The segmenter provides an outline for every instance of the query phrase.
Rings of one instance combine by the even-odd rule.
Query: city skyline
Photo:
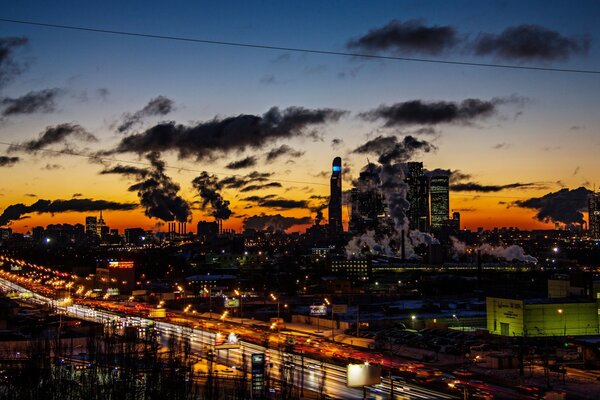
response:
[[[596,153],[600,123],[594,101],[599,90],[600,32],[595,22],[600,7],[595,2],[582,2],[574,7],[565,2],[531,2],[525,10],[519,2],[490,3],[462,2],[457,6],[442,3],[384,2],[369,10],[359,3],[283,5],[277,3],[212,5],[210,10],[186,1],[168,8],[160,3],[81,5],[65,1],[51,7],[40,2],[7,5],[0,18],[116,31],[291,48],[273,50],[180,41],[0,22],[0,211],[18,211],[8,225],[18,233],[54,223],[79,223],[103,210],[107,226],[120,229],[137,226],[165,230],[169,219],[210,220],[218,213],[225,229],[241,230],[243,222],[259,224],[279,213],[291,231],[303,231],[315,220],[316,210],[328,208],[332,159],[343,158],[343,190],[347,192],[367,162],[421,161],[427,171],[450,170],[450,213],[460,211],[462,228],[517,226],[524,229],[550,229],[555,222],[577,222],[587,207],[586,192],[577,188],[595,189],[600,165]],[[297,48],[406,58],[595,72],[564,72],[377,59],[297,52]],[[342,214],[346,230],[349,216],[344,206]],[[146,184],[151,180],[158,185],[148,192]]]

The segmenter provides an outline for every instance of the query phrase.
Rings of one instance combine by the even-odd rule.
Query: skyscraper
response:
[[[434,176],[430,178],[430,183],[429,187],[430,191],[431,213],[431,229],[440,229],[447,226],[449,218],[449,177],[445,176]]]
[[[329,223],[329,229],[332,235],[338,234],[343,232],[342,217],[342,164],[341,157],[335,157],[332,164],[332,173],[330,181],[330,196],[328,213]]]
[[[97,236],[98,234],[97,222],[97,218],[94,216],[89,216],[85,218],[85,232],[87,236]]]
[[[407,200],[410,204],[410,209],[406,212],[410,222],[410,229],[417,229],[423,232],[428,232],[430,223],[429,218],[429,183],[427,178],[423,173],[423,162],[408,162],[405,175],[405,181],[408,187],[407,196]]]
[[[588,224],[589,234],[591,238],[596,240],[600,240],[600,193],[592,193],[588,195],[588,204],[589,222]]]

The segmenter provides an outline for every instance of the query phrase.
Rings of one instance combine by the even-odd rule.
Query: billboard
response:
[[[265,367],[266,359],[265,354],[261,353],[256,353],[251,355],[251,370],[252,376],[251,381],[253,398],[262,398],[265,388]]]
[[[132,261],[109,261],[108,267],[112,269],[133,269],[134,267],[134,262]]]
[[[239,308],[240,306],[240,302],[238,298],[229,298],[225,297],[224,300],[224,307],[227,308]]]
[[[381,383],[381,364],[373,364],[365,363],[363,364],[349,364],[347,367],[347,387],[361,387],[375,385]]]
[[[325,305],[311,305],[310,308],[310,315],[315,316],[323,316],[327,315],[327,306]]]

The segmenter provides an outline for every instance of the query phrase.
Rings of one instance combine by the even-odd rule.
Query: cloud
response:
[[[477,55],[490,55],[509,60],[525,61],[536,60],[550,61],[557,60],[567,60],[570,56],[578,54],[587,55],[590,45],[590,40],[588,36],[578,37],[567,37],[557,32],[538,25],[529,25],[525,24],[506,28],[501,34],[482,33],[478,36],[474,44],[474,50]]]
[[[425,170],[425,175],[429,177],[436,176],[449,176],[449,184],[456,184],[469,179],[473,176],[463,172],[457,169],[456,170],[444,169],[437,168],[433,170]]]
[[[35,194],[29,193],[27,193],[23,196],[36,198],[39,197]]]
[[[270,208],[279,209],[287,209],[304,208],[308,208],[308,203],[304,200],[294,200],[279,198],[277,198],[273,195],[267,195],[265,196],[251,196],[240,199],[243,201],[256,203],[259,206]]]
[[[124,133],[130,130],[133,126],[141,123],[144,118],[155,116],[165,116],[175,109],[173,100],[161,95],[150,100],[146,106],[132,114],[130,113],[125,113],[122,118],[122,121],[117,128],[117,132]]]
[[[272,228],[276,230],[285,230],[297,225],[304,225],[312,223],[310,216],[297,218],[295,217],[286,217],[279,214],[271,215],[262,214],[258,215],[255,215],[248,217],[243,220],[243,229],[254,229],[260,231],[268,228]]]
[[[403,22],[398,20],[392,20],[386,25],[380,28],[372,29],[366,34],[356,39],[351,40],[347,43],[347,47],[351,49],[358,49],[371,52],[390,51],[401,54],[411,54],[415,53],[430,54],[439,54],[446,50],[454,47],[457,43],[457,39],[456,30],[450,26],[425,26],[423,20],[413,20]]]
[[[281,183],[277,182],[268,182],[270,183],[260,184],[256,184],[247,186],[241,189],[240,188],[240,192],[247,192],[261,190],[269,188],[278,188],[282,187]]]
[[[212,216],[218,219],[226,220],[231,216],[232,212],[229,208],[230,201],[224,200],[220,192],[222,188],[216,176],[208,174],[205,170],[198,176],[192,182],[193,187],[198,191],[200,196],[202,199],[201,207],[203,211],[210,205],[212,212]]]
[[[511,145],[511,144],[503,142],[504,143],[499,143],[493,146],[492,145],[492,149],[499,150],[503,149],[507,149],[512,146]]]
[[[20,161],[20,158],[18,157],[0,156],[0,167],[10,167],[14,165]]]
[[[72,196],[72,198],[82,197],[82,193],[74,193]]]
[[[117,165],[113,167],[107,168],[99,172],[102,174],[114,174],[129,175],[137,177],[141,179],[145,177],[149,172],[145,169],[132,166]]]
[[[152,152],[145,157],[150,161],[151,166],[146,172],[144,176],[138,176],[144,179],[128,188],[129,191],[137,193],[140,203],[145,209],[145,215],[152,218],[158,218],[164,221],[173,221],[186,222],[191,214],[189,205],[178,193],[181,187],[165,174],[165,164],[160,158],[160,153]]]
[[[25,214],[38,213],[38,214],[45,213],[80,212],[85,212],[107,210],[123,210],[127,211],[137,208],[137,204],[127,203],[122,203],[104,200],[83,199],[51,200],[40,199],[31,205],[27,205],[20,203],[11,205],[5,208],[0,218],[0,226],[5,225],[10,222],[21,219]]]
[[[103,155],[130,152],[141,154],[153,151],[176,151],[180,158],[194,158],[198,160],[233,151],[243,151],[249,148],[258,149],[280,139],[288,139],[301,136],[313,137],[315,133],[314,126],[339,120],[347,112],[333,109],[318,109],[312,110],[299,107],[290,107],[283,110],[274,107],[261,116],[251,115],[241,115],[222,119],[218,118],[192,126],[186,126],[172,122],[161,123],[141,133],[130,135],[122,139],[115,149],[99,153]]]
[[[267,162],[272,162],[278,158],[286,155],[291,157],[298,158],[305,154],[305,152],[296,150],[285,144],[284,144],[279,147],[271,149],[265,156]]]
[[[47,164],[41,169],[51,171],[62,169],[64,168],[61,165],[57,164]]]
[[[267,74],[263,76],[262,76],[259,81],[262,84],[267,85],[271,85],[276,83],[276,79],[274,75],[275,74]]]
[[[588,195],[593,192],[584,187],[580,187],[572,190],[565,188],[555,192],[549,193],[541,197],[516,201],[512,204],[519,207],[533,209],[537,211],[536,216],[537,219],[544,222],[561,222],[566,224],[579,223],[584,223],[582,211],[587,210],[587,203]]]
[[[73,137],[88,142],[96,142],[97,138],[93,135],[89,133],[80,125],[71,123],[64,123],[54,126],[48,126],[44,132],[40,133],[39,138],[15,145],[10,145],[7,151],[19,151],[34,152],[42,150],[51,145],[59,143],[66,143],[68,138]]]
[[[13,60],[13,58],[15,49],[24,46],[28,43],[28,39],[24,37],[4,37],[0,39],[0,87],[1,87],[23,71],[23,67]]]
[[[252,167],[256,165],[257,163],[257,158],[254,156],[249,156],[243,159],[231,162],[225,166],[227,167],[225,168],[232,169],[242,169]]]
[[[398,141],[397,137],[393,136],[382,136],[380,135],[353,150],[353,153],[364,154],[373,154],[379,156],[378,161],[382,164],[387,164],[392,161],[397,162],[406,162],[419,152],[426,152],[435,151],[437,148],[429,142],[417,139],[412,136],[405,136],[402,141]]]
[[[382,105],[372,110],[358,114],[359,118],[373,122],[382,119],[385,127],[392,127],[419,124],[433,125],[440,124],[469,124],[474,121],[486,118],[493,115],[497,112],[497,106],[512,101],[509,99],[493,99],[489,101],[477,99],[467,99],[460,102],[451,102],[445,101],[431,102],[427,102],[420,100],[413,100],[394,104],[390,106]]]
[[[514,183],[502,185],[484,185],[474,182],[467,182],[463,183],[458,183],[450,185],[450,190],[457,192],[480,192],[485,193],[496,192],[508,189],[515,189],[526,188],[539,187],[539,184],[533,183]]]
[[[37,113],[50,113],[55,111],[56,105],[55,103],[57,98],[62,94],[62,90],[55,88],[38,91],[32,91],[20,97],[14,98],[8,98],[8,97],[0,99],[0,106],[2,109],[2,116],[5,117],[16,115],[25,115]]]
[[[580,166],[576,166],[576,167],[573,173],[573,176],[577,175],[580,170]]]
[[[225,188],[234,189],[238,189],[255,182],[266,182],[274,174],[270,173],[265,173],[254,171],[244,176],[235,175],[224,178],[218,183]]]
[[[332,149],[336,150],[338,149],[344,144],[343,139],[338,138],[334,138],[333,140],[332,138],[331,145]]]

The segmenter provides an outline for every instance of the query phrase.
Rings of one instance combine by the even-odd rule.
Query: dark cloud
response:
[[[254,171],[249,174],[242,176],[237,175],[226,177],[219,181],[219,184],[225,188],[234,189],[238,189],[243,187],[252,183],[261,182],[266,182],[274,174],[270,173],[263,173],[256,171]]]
[[[21,219],[25,214],[36,213],[40,214],[45,213],[80,212],[85,212],[107,210],[133,210],[138,206],[131,203],[121,203],[104,200],[83,199],[55,200],[49,200],[41,199],[30,205],[26,205],[21,203],[11,205],[5,208],[0,218],[0,226],[5,225],[10,222]]]
[[[248,192],[253,191],[262,190],[270,188],[278,188],[282,187],[282,184],[278,182],[268,182],[270,183],[249,185],[241,189],[240,188],[240,192]]]
[[[72,198],[82,197],[82,193],[74,193],[72,196]]]
[[[474,50],[477,55],[493,55],[500,58],[519,61],[540,60],[546,61],[561,60],[567,60],[570,56],[578,54],[587,55],[590,45],[590,40],[588,36],[578,37],[567,37],[557,32],[538,25],[521,25],[507,28],[500,34],[483,33],[479,35],[474,44]]]
[[[181,197],[178,194],[181,187],[165,174],[165,164],[160,158],[160,153],[152,152],[146,156],[152,166],[147,170],[143,180],[129,187],[128,190],[135,193],[136,191],[141,204],[145,209],[145,215],[152,218],[158,218],[164,221],[173,221],[186,222],[191,215],[191,211],[188,203]]]
[[[256,165],[257,163],[257,158],[254,156],[249,156],[245,158],[240,160],[233,161],[226,165],[226,168],[231,169],[242,169],[252,167]]]
[[[27,193],[23,196],[29,197],[36,198],[39,197],[35,194],[30,193]]]
[[[218,219],[226,220],[233,214],[229,208],[230,201],[224,200],[220,193],[222,187],[216,176],[208,174],[206,171],[203,171],[200,176],[196,177],[192,182],[193,187],[198,191],[202,200],[201,207],[204,210],[210,205],[214,217]]]
[[[450,187],[451,190],[457,192],[480,192],[485,193],[496,192],[508,189],[515,189],[526,188],[539,187],[539,184],[533,183],[514,183],[502,185],[484,185],[474,182],[466,182],[464,183],[460,183],[452,184]]]
[[[574,169],[573,175],[577,175],[580,170],[580,166],[576,166],[575,171]]]
[[[186,126],[172,122],[161,123],[141,133],[128,136],[122,139],[118,146],[113,150],[99,153],[103,155],[128,152],[142,154],[152,151],[176,151],[180,158],[194,158],[198,160],[233,151],[243,151],[248,148],[257,149],[269,144],[279,139],[288,139],[300,136],[314,137],[315,133],[314,126],[339,120],[346,112],[333,109],[320,109],[312,110],[299,107],[290,107],[283,110],[274,107],[261,116],[251,115],[241,115],[222,119],[216,118],[211,121],[200,123],[194,126]]]
[[[97,138],[93,135],[89,133],[80,125],[71,123],[64,123],[51,127],[47,127],[44,132],[40,133],[39,138],[25,142],[21,144],[9,146],[8,151],[19,151],[34,152],[42,150],[51,145],[59,143],[65,143],[71,137],[88,142],[96,142]]]
[[[61,165],[57,164],[46,164],[42,169],[50,171],[58,170],[59,169],[63,169],[63,167]]]
[[[0,156],[0,167],[10,167],[14,165],[20,161],[20,158],[18,157]]]
[[[391,162],[406,162],[419,152],[426,152],[435,151],[436,147],[427,141],[417,139],[410,135],[404,137],[401,142],[394,136],[378,136],[353,150],[353,153],[364,154],[373,154],[379,156],[378,161],[382,164],[387,164]]]
[[[304,225],[312,223],[310,216],[300,218],[292,217],[286,217],[279,214],[271,215],[261,214],[259,215],[255,215],[248,217],[243,220],[243,225],[244,229],[254,229],[260,231],[269,228],[277,230],[285,230],[297,225]]]
[[[175,109],[173,100],[161,95],[151,99],[145,107],[133,114],[129,113],[124,114],[121,122],[117,129],[118,132],[123,133],[128,132],[133,126],[142,122],[143,118],[155,116],[165,116]]]
[[[493,99],[489,101],[477,99],[467,99],[460,102],[449,102],[445,101],[431,102],[425,102],[421,100],[415,100],[397,103],[390,106],[382,105],[375,109],[359,114],[360,118],[369,121],[384,120],[384,127],[390,127],[419,124],[433,125],[445,123],[448,124],[468,124],[474,121],[488,117],[496,113],[498,105],[506,103],[507,99]]]
[[[495,144],[497,145],[492,146],[492,148],[498,150],[503,149],[507,149],[512,146],[511,145],[507,143],[503,142],[504,143]]]
[[[537,219],[544,222],[561,222],[566,224],[579,223],[584,223],[582,211],[587,210],[587,203],[588,195],[593,192],[584,187],[580,187],[572,190],[565,188],[556,192],[552,192],[540,197],[519,201],[515,201],[513,204],[519,207],[533,209],[537,211],[536,216]]]
[[[296,158],[300,157],[305,154],[305,152],[296,150],[285,144],[284,144],[279,147],[272,149],[265,155],[267,162],[271,162],[282,156],[288,156]]]
[[[32,91],[20,97],[14,98],[2,98],[0,101],[0,108],[2,108],[2,116],[5,117],[16,115],[24,115],[38,113],[50,113],[55,111],[57,98],[62,94],[62,90],[55,88],[38,91]]]
[[[457,169],[456,170],[444,169],[437,168],[433,170],[426,170],[425,175],[429,177],[436,176],[449,176],[449,182],[451,185],[461,183],[462,181],[470,179],[472,176]]]
[[[422,53],[427,54],[439,54],[445,50],[452,48],[456,45],[457,41],[456,30],[450,26],[426,26],[422,20],[409,20],[404,22],[397,20],[392,20],[386,25],[380,28],[373,29],[363,36],[349,41],[346,46],[351,49],[358,49],[375,52],[384,51],[390,51],[402,54]]]
[[[333,140],[332,138],[331,145],[332,149],[336,150],[340,148],[343,144],[343,139],[338,138],[334,138]]]
[[[23,68],[20,64],[14,61],[14,50],[27,44],[28,43],[28,39],[24,37],[4,37],[0,39],[0,87],[1,87],[22,72]]]
[[[96,96],[102,101],[107,101],[110,94],[110,93],[109,89],[105,88],[100,88],[95,91]]]
[[[255,203],[259,206],[270,208],[279,209],[287,209],[304,208],[308,208],[308,203],[304,200],[294,200],[279,198],[277,198],[273,195],[268,195],[264,196],[251,196],[240,199],[243,201],[251,202]]]
[[[149,172],[145,169],[132,166],[116,165],[116,166],[104,169],[105,170],[100,171],[100,174],[112,174],[131,175],[139,178],[140,179],[144,178]]]

